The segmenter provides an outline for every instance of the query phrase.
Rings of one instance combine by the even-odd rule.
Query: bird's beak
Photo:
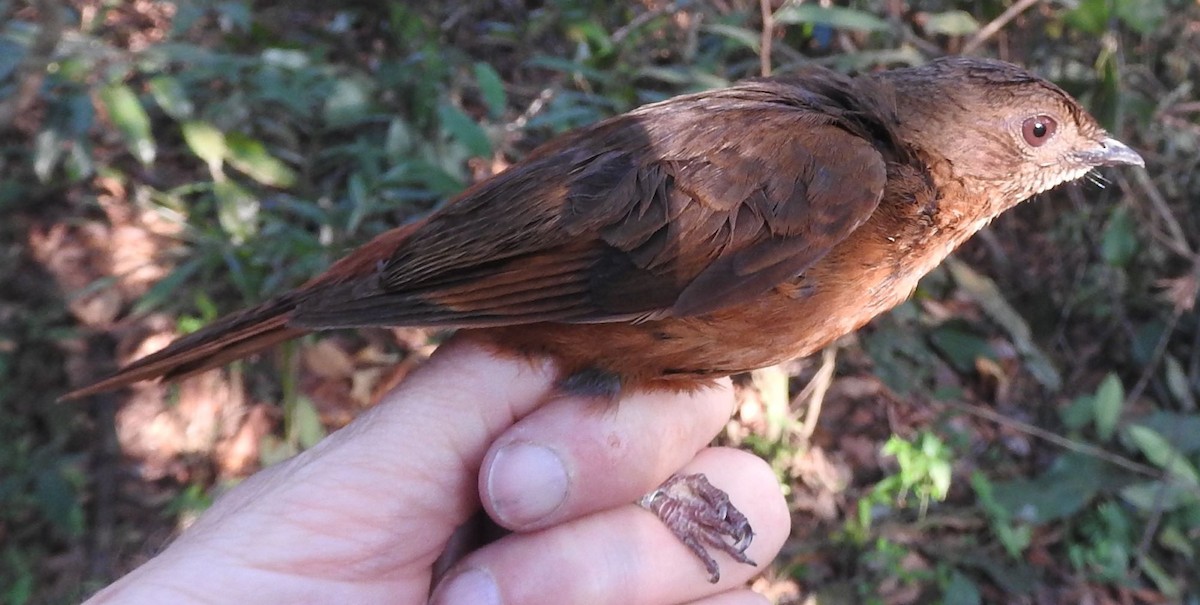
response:
[[[1111,137],[1105,137],[1098,148],[1085,151],[1079,153],[1081,159],[1088,164],[1095,166],[1132,165],[1144,167],[1145,163],[1143,158],[1134,150],[1123,143]]]

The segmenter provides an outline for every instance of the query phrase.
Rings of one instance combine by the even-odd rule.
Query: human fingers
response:
[[[740,586],[760,568],[738,563],[722,553],[714,553],[721,565],[722,577],[718,584],[709,584],[703,564],[654,516],[632,504],[600,512],[538,531],[512,534],[467,556],[435,591],[433,602],[438,605],[475,604],[484,605],[521,604],[622,603],[651,605],[686,602],[717,595]],[[747,553],[760,566],[774,558],[789,532],[790,518],[773,472],[763,461],[747,453],[727,448],[707,448],[680,471],[686,473],[703,473],[728,492],[733,503],[746,514],[757,534]]]
[[[453,530],[480,507],[476,490],[479,465],[490,443],[513,421],[529,413],[552,392],[555,374],[551,364],[498,356],[468,340],[451,340],[375,407],[301,455],[253,477],[222,498],[177,543],[184,546],[197,539],[207,544],[219,543],[245,562],[269,561],[276,567],[305,569],[338,581],[361,581],[405,568],[423,574],[442,550]]]
[[[600,403],[576,396],[560,396],[509,427],[494,443],[485,457],[478,488],[483,504],[493,519],[509,529],[524,531],[543,527],[634,501],[663,481],[705,447],[727,422],[733,410],[734,398],[728,379],[686,395],[659,391],[634,393],[616,403]]]

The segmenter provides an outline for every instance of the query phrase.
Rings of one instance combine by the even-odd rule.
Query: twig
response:
[[[1168,230],[1171,239],[1162,242],[1177,253],[1186,258],[1193,259],[1196,255],[1189,243],[1185,232],[1171,211],[1165,199],[1145,169],[1134,169],[1134,180]],[[1126,193],[1131,189],[1124,173],[1117,176],[1119,184]]]
[[[760,0],[760,7],[762,19],[762,27],[760,49],[760,75],[765,77],[771,75],[772,63],[771,59],[772,53],[772,45],[774,30],[774,23],[773,12],[771,8],[771,0]]]
[[[934,401],[936,403],[968,413],[1014,429],[1046,441],[1067,450],[1094,457],[1138,474],[1161,480],[1171,479],[1155,468],[1109,452],[1102,448],[1090,444],[1077,442],[1031,424],[1007,417],[989,409],[971,404],[953,401]],[[1195,491],[1200,495],[1200,488]]]
[[[618,44],[633,31],[639,28],[655,18],[674,11],[685,8],[691,4],[691,0],[677,0],[654,9],[645,12],[638,15],[625,25],[616,30],[612,35],[611,39],[614,44]]]
[[[917,35],[911,26],[904,21],[904,7],[903,2],[896,0],[889,0],[885,5],[884,11],[893,31],[898,32],[903,43],[916,47],[924,55],[930,57],[938,57],[944,55],[945,51],[939,46],[924,39]]]
[[[1165,112],[1174,114],[1193,113],[1200,112],[1200,101],[1194,101],[1192,102],[1186,102],[1175,104],[1166,108]]]
[[[1191,356],[1188,373],[1189,384],[1200,384],[1200,326],[1195,331],[1193,343],[1191,350]],[[1198,265],[1196,270],[1200,271],[1200,265]]]
[[[984,43],[1020,14],[1042,0],[1019,0],[1000,15],[976,32],[974,36],[962,46],[961,54],[969,54],[976,50]]]
[[[505,130],[509,132],[514,132],[524,128],[530,119],[540,112],[545,106],[555,95],[555,88],[547,87],[541,91],[518,117],[509,123],[505,125]]]
[[[1160,364],[1183,311],[1177,308],[1173,313],[1140,377],[1126,397],[1124,405],[1127,407],[1141,396]],[[1147,522],[1138,545],[1135,558],[1139,565],[1128,570],[1129,574],[1133,574],[1133,569],[1140,568],[1142,562],[1148,554],[1148,549],[1161,521],[1169,482],[1163,480],[1156,490],[1150,518]],[[1170,470],[1174,465],[1179,454],[1179,448],[1171,448],[1170,453],[1162,465],[1165,475],[1170,477]]]
[[[1168,487],[1172,484],[1166,481],[1162,481],[1156,490],[1150,517],[1147,521],[1137,548],[1135,558],[1136,564],[1126,569],[1126,577],[1132,579],[1136,569],[1142,569],[1154,536],[1157,532],[1165,511],[1165,501]],[[1170,471],[1174,466],[1180,454],[1180,449],[1173,447],[1162,465],[1165,474],[1170,478]],[[1172,432],[1178,432],[1178,425],[1174,425]]]
[[[1135,402],[1142,395],[1160,364],[1183,311],[1183,309],[1175,309],[1161,335],[1150,358],[1145,365],[1139,379],[1128,393],[1124,403],[1126,407]]]
[[[806,400],[808,401],[803,422],[798,432],[803,441],[807,442],[815,430],[820,414],[825,396],[831,384],[836,364],[837,346],[829,346],[822,350],[821,359],[821,365],[815,375],[793,401],[790,407],[794,408],[797,403]]]

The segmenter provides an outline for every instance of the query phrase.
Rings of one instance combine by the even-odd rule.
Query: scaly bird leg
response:
[[[709,552],[710,547],[728,554],[741,563],[756,565],[745,553],[753,539],[754,533],[746,517],[731,503],[727,494],[711,484],[703,474],[682,475],[676,474],[639,500],[639,505],[653,513],[700,559],[709,574],[709,581],[714,584],[720,580],[719,565]]]
[[[727,553],[737,561],[754,566],[754,562],[745,555],[754,535],[748,520],[731,502],[727,494],[711,484],[703,474],[682,475],[676,474],[639,500],[638,504],[658,516],[670,531],[700,559],[708,573],[710,582],[717,583],[720,577],[719,565],[709,552],[710,547]],[[590,368],[573,373],[558,382],[559,389],[565,394],[597,400],[615,405],[623,388],[620,375],[600,369]]]

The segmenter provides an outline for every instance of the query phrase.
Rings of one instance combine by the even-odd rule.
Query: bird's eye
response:
[[[1022,129],[1022,133],[1025,141],[1030,145],[1034,147],[1039,147],[1049,140],[1057,130],[1057,123],[1053,118],[1043,115],[1040,115],[1028,118],[1023,122]]]

